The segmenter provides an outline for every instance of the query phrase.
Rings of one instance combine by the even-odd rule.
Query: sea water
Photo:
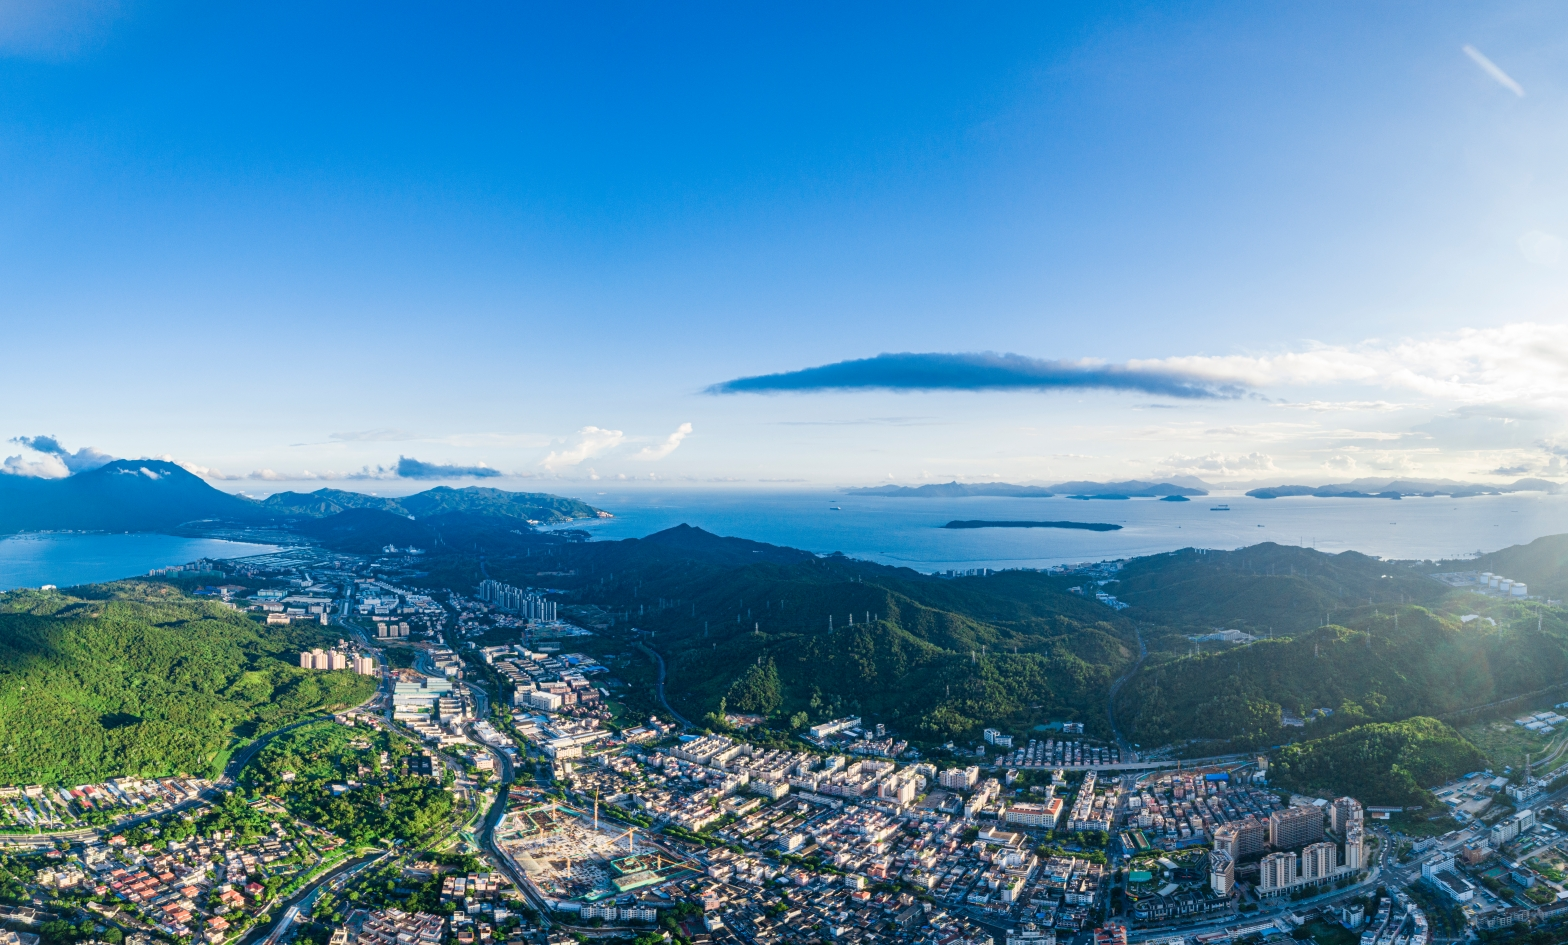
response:
[[[1183,503],[1147,499],[1101,500],[990,497],[910,498],[847,495],[829,492],[635,491],[583,492],[578,497],[616,517],[573,524],[599,540],[641,537],[683,523],[713,532],[827,554],[833,552],[923,571],[1037,567],[1140,556],[1185,548],[1232,549],[1268,541],[1312,547],[1328,552],[1351,550],[1387,558],[1452,559],[1525,543],[1542,536],[1568,532],[1568,497],[1530,493],[1464,498],[1352,499],[1297,497],[1263,500],[1242,496],[1197,497]],[[120,579],[200,558],[230,558],[275,553],[277,546],[151,534],[84,534],[42,533],[0,539],[0,590],[51,583],[61,586]],[[940,527],[954,519],[1099,522],[1122,525],[1117,531],[993,528],[953,530]]]
[[[640,537],[684,522],[711,532],[824,553],[834,552],[928,572],[955,569],[1036,567],[1148,555],[1184,548],[1233,549],[1268,541],[1336,552],[1351,550],[1387,558],[1450,559],[1492,551],[1543,536],[1568,532],[1568,496],[1533,492],[1463,498],[1343,499],[1305,496],[1265,500],[1242,496],[1197,496],[1184,503],[1152,499],[1092,500],[993,497],[913,498],[818,493],[662,492],[627,490],[584,493],[578,498],[614,514],[615,518],[575,524],[597,539]],[[1103,532],[1038,528],[945,529],[940,526],[955,519],[1098,522],[1121,525],[1120,530]]]
[[[277,546],[212,539],[197,539],[147,533],[112,534],[34,533],[0,539],[0,591],[51,584],[61,587],[114,580],[145,574],[151,569],[187,563],[202,558],[233,558],[273,553],[280,550]]]

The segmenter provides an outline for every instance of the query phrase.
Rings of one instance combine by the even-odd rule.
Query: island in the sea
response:
[[[941,527],[949,529],[1005,528],[1054,528],[1105,531],[1119,530],[1123,526],[1106,523],[1089,523],[1065,521],[999,521],[977,520],[953,520]]]
[[[979,496],[1048,498],[1065,493],[1069,498],[1157,498],[1169,495],[1198,496],[1208,495],[1207,489],[1162,482],[1131,480],[1120,482],[1071,481],[1048,486],[1024,485],[1005,483],[961,483],[957,482],[925,484],[917,487],[890,485],[846,489],[846,494],[926,498],[949,498]]]

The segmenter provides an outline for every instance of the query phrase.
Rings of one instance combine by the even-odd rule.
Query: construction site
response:
[[[666,882],[700,873],[700,868],[637,836],[641,829],[599,819],[596,812],[583,812],[559,803],[548,803],[509,812],[496,828],[496,842],[543,898],[557,902],[591,903],[656,887]]]

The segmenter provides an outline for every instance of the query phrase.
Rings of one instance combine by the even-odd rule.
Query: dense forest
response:
[[[1279,752],[1269,773],[1273,783],[1294,790],[1350,794],[1372,805],[1438,807],[1428,787],[1438,785],[1460,775],[1486,767],[1486,759],[1478,749],[1445,724],[1431,718],[1415,717],[1392,723],[1373,723],[1356,726],[1337,734],[1288,746]]]
[[[1269,542],[1233,551],[1203,551],[1192,549],[1132,559],[1106,588],[1133,607],[1138,621],[1166,631],[1199,634],[1222,628],[1234,628],[1259,636],[1285,635],[1310,630],[1330,621],[1334,612],[1345,613],[1381,604],[1432,603],[1447,595],[1449,589],[1429,576],[1433,569],[1386,562],[1353,551],[1336,554]]]
[[[1265,640],[1243,647],[1191,657],[1150,661],[1118,696],[1116,711],[1133,739],[1148,745],[1190,738],[1232,740],[1242,745],[1273,745],[1285,740],[1282,714],[1308,719],[1314,710],[1329,709],[1334,715],[1307,722],[1308,736],[1368,721],[1393,721],[1420,715],[1439,715],[1556,685],[1568,674],[1568,633],[1558,612],[1537,619],[1465,622],[1415,604],[1355,615],[1356,629],[1331,624],[1285,639]]]
[[[1269,543],[1232,552],[1185,551],[1139,559],[1097,574],[1053,574],[1019,571],[952,579],[709,534],[683,525],[641,540],[535,547],[522,556],[502,552],[486,558],[487,573],[515,584],[566,586],[564,599],[614,617],[613,634],[652,633],[669,666],[669,698],[681,712],[698,719],[719,705],[801,721],[854,712],[891,724],[907,737],[933,741],[972,736],[989,724],[1019,733],[1050,719],[1084,720],[1090,734],[1109,736],[1106,702],[1113,680],[1131,668],[1142,643],[1152,655],[1118,698],[1118,715],[1133,739],[1150,745],[1185,739],[1232,739],[1245,746],[1282,741],[1281,713],[1326,708],[1345,713],[1316,731],[1460,706],[1523,690],[1564,664],[1548,633],[1521,649],[1494,640],[1484,646],[1485,660],[1461,640],[1486,640],[1477,624],[1453,641],[1436,631],[1458,625],[1430,610],[1450,593],[1424,565],[1396,564],[1354,553],[1333,554]],[[1189,637],[1223,627],[1243,629],[1270,640],[1188,659]],[[1468,682],[1432,699],[1421,695],[1434,675],[1462,662]],[[1089,592],[1102,587],[1132,606],[1120,612],[1098,603]],[[1319,629],[1328,618],[1365,628],[1358,631]],[[1409,610],[1397,632],[1391,610]]]
[[[345,672],[314,672],[297,669],[297,651],[323,643],[320,628],[270,627],[220,605],[191,599],[169,585],[131,581],[74,589],[72,594],[22,590],[0,595],[0,783],[86,783],[120,775],[214,774],[235,742],[323,710],[356,704],[373,695],[375,680]]]
[[[986,725],[1003,724],[1020,729],[1060,718],[1083,720],[1092,731],[1107,732],[1104,693],[1137,651],[1130,625],[1101,603],[1067,591],[1074,581],[1028,572],[948,580],[835,556],[823,557],[681,528],[639,541],[565,548],[546,558],[487,560],[488,572],[519,584],[531,580],[520,568],[558,571],[576,564],[579,587],[569,598],[619,614],[616,633],[652,634],[670,670],[667,692],[676,709],[697,719],[720,706],[811,722],[855,712],[895,726],[904,736],[936,741],[975,735]]]
[[[242,775],[242,781],[270,795],[279,796],[291,813],[318,827],[331,831],[359,847],[394,841],[417,842],[443,823],[451,812],[454,798],[435,778],[407,773],[405,759],[411,750],[404,738],[382,730],[353,728],[325,720],[282,733],[261,750]],[[340,785],[336,794],[330,787]]]

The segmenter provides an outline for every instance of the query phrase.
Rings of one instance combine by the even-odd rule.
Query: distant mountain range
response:
[[[310,493],[283,492],[270,496],[261,503],[262,507],[278,515],[318,518],[340,513],[350,509],[372,509],[420,519],[443,514],[461,512],[520,520],[529,524],[560,524],[576,520],[613,517],[609,513],[592,507],[578,500],[540,493],[515,493],[493,488],[473,487],[458,489],[442,486],[401,498],[383,497],[327,488]]]
[[[560,524],[610,515],[578,500],[545,494],[507,492],[499,489],[438,487],[400,499],[325,488],[309,494],[285,492],[260,501],[225,493],[174,463],[156,460],[118,460],[59,480],[0,475],[0,534],[49,530],[115,531],[168,531],[207,526],[279,525],[305,534],[311,530],[332,534],[333,526],[306,528],[306,523],[327,522],[354,511],[361,516],[344,524],[363,532],[366,513],[377,513],[383,530],[390,528],[389,520],[410,524],[410,518],[437,524],[455,517],[466,525],[483,520],[523,530],[537,524]],[[426,535],[428,530],[415,529],[413,534]]]
[[[268,516],[257,502],[222,492],[174,463],[154,460],[117,460],[100,467],[60,479],[45,479],[8,475],[0,476],[0,533],[39,530],[162,531],[205,519],[260,525]]]
[[[921,498],[940,498],[978,496],[1031,497],[1048,498],[1059,494],[1097,498],[1154,498],[1174,495],[1187,496],[1208,495],[1207,489],[1178,485],[1168,482],[1133,481],[1117,482],[1069,481],[1046,487],[1003,483],[963,483],[929,484],[916,487],[891,485],[847,489],[847,494]]]
[[[1296,496],[1399,499],[1405,496],[1446,496],[1456,498],[1490,494],[1538,491],[1555,494],[1563,490],[1561,485],[1544,479],[1526,478],[1504,485],[1461,482],[1450,480],[1395,480],[1364,478],[1345,483],[1318,486],[1288,485],[1251,489],[1246,495],[1263,499]]]

